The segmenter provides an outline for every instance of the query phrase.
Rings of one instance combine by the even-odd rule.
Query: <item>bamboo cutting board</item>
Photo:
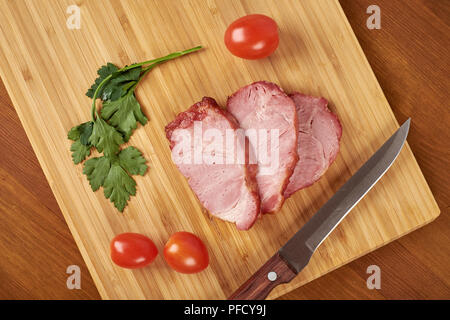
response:
[[[0,0],[0,73],[55,196],[101,295],[104,299],[193,299],[226,298],[302,226],[399,126],[338,2],[333,0],[273,1],[268,0],[238,1],[183,1],[179,0],[151,1],[47,1]],[[184,179],[172,163],[163,128],[174,116],[205,96],[212,96],[223,106],[227,96],[240,87],[256,80],[266,80],[278,83],[288,92],[296,90],[309,94],[325,96],[330,102],[330,108],[338,114],[344,129],[339,157],[319,182],[288,199],[280,213],[263,216],[249,232],[237,231],[233,225],[210,218],[202,209]],[[93,193],[80,166],[73,165],[66,136],[72,126],[90,119],[90,100],[84,94],[95,78],[98,67],[109,61],[120,66],[161,56],[202,44],[206,49],[164,64],[154,69],[138,88],[137,95],[150,122],[145,127],[139,126],[129,142],[142,151],[150,168],[145,176],[137,178],[137,193],[123,213],[119,213],[100,191]],[[295,280],[274,290],[269,298],[279,296],[391,241],[435,219],[440,212],[407,144],[392,168],[320,247],[304,270]],[[137,232],[152,237],[161,252],[165,242],[174,231],[192,231],[204,240],[210,251],[210,267],[199,274],[183,275],[170,270],[160,254],[151,266],[138,270],[120,269],[109,260],[109,241],[120,232]],[[237,18],[250,13],[262,13],[273,17],[279,25],[280,46],[270,58],[258,61],[246,61],[232,56],[224,47],[223,35],[227,25]],[[75,2],[81,9],[81,29],[72,31],[66,27],[67,7]]]

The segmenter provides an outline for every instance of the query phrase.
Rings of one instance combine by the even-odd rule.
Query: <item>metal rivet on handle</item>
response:
[[[272,271],[270,272],[269,272],[267,276],[268,280],[273,281],[275,281],[277,278],[277,273],[273,271]]]

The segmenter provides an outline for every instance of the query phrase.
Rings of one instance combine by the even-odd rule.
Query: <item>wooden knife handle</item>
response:
[[[240,287],[227,299],[232,300],[264,300],[273,288],[282,283],[286,283],[292,280],[297,275],[287,264],[281,257],[278,252],[273,256],[258,270]]]

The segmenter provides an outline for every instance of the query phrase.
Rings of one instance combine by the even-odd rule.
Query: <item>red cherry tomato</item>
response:
[[[144,267],[152,262],[156,258],[158,251],[152,240],[143,235],[135,233],[122,233],[113,238],[110,245],[111,255],[112,261],[119,266],[132,269]]]
[[[275,51],[278,46],[279,40],[277,24],[272,18],[259,14],[252,14],[240,18],[234,21],[226,30],[224,40],[226,46],[233,55],[246,59],[259,59],[267,57]]]
[[[209,263],[209,257],[207,249],[202,240],[192,233],[186,232],[177,232],[170,237],[164,248],[164,255],[165,259],[171,268],[181,273],[196,273],[205,269]]]

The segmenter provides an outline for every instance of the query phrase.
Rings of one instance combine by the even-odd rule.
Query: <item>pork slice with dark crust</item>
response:
[[[295,104],[298,118],[298,151],[299,159],[284,194],[286,198],[290,196],[297,191],[311,185],[321,177],[335,159],[339,151],[339,145],[342,132],[342,128],[337,116],[328,109],[328,101],[324,98],[309,96],[297,92],[290,95]]]
[[[256,170],[246,163],[247,155],[245,149],[245,139],[240,139],[238,129],[238,123],[232,115],[219,107],[214,99],[205,96],[201,102],[196,103],[186,111],[178,114],[177,118],[166,126],[166,136],[170,143],[172,158],[180,171],[187,179],[190,186],[203,206],[214,216],[226,221],[235,223],[238,229],[247,230],[253,225],[260,212],[260,200],[256,180]],[[201,147],[194,144],[194,128],[199,129],[201,125]],[[186,136],[191,136],[192,140],[188,144],[188,148],[182,148]],[[234,154],[232,161],[227,161],[225,154],[227,150]],[[244,160],[240,162],[237,155],[241,151],[244,155]],[[205,132],[210,132],[218,134],[214,139]],[[197,163],[194,153],[200,151],[200,157],[197,156]],[[230,141],[233,146],[232,151],[226,141]]]
[[[273,213],[280,209],[284,201],[284,192],[298,159],[297,152],[298,122],[294,102],[276,84],[263,81],[259,81],[246,86],[240,89],[227,99],[227,109],[238,121],[240,126],[249,134],[249,130],[255,130],[258,134],[256,139],[250,139],[253,154],[258,165],[258,171],[256,175],[261,201],[261,213]],[[265,132],[268,140],[263,140],[259,134]],[[276,140],[278,144],[271,145]]]

